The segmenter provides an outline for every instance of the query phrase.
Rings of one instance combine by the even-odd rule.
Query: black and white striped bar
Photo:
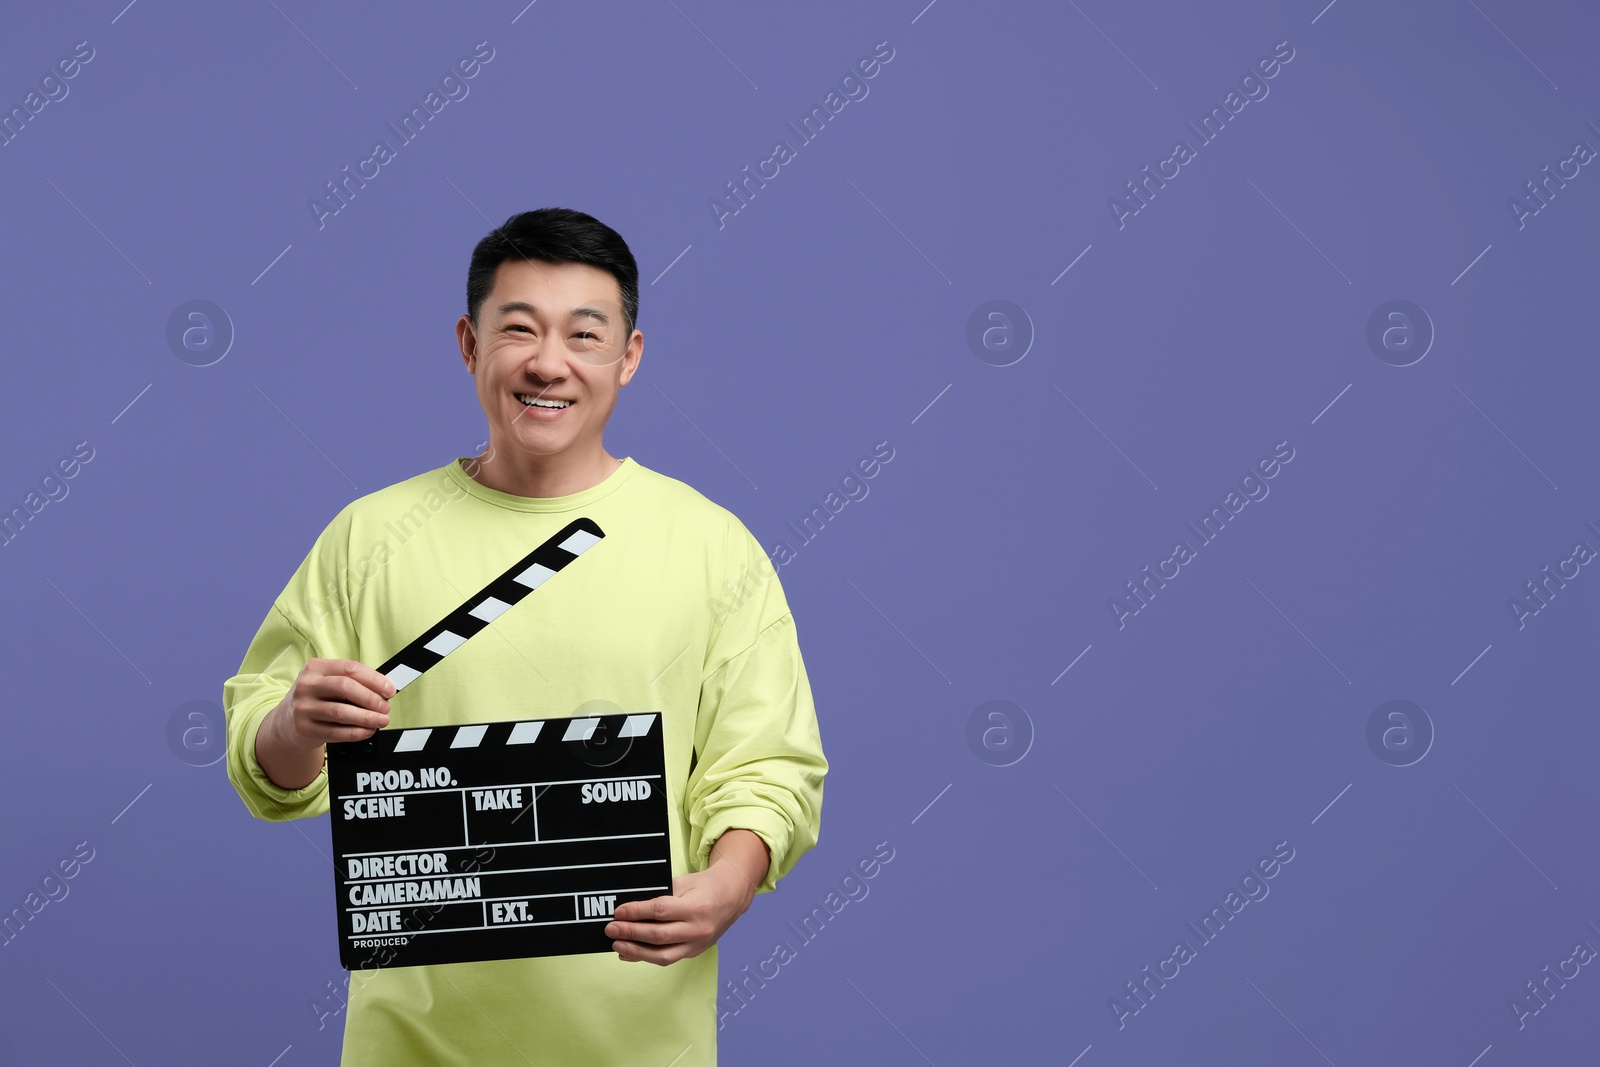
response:
[[[604,538],[602,529],[591,519],[580,517],[540,545],[456,609],[401,650],[378,668],[400,690],[420,676]]]
[[[480,723],[449,728],[424,727],[399,730],[392,752],[437,751],[443,746],[452,749],[479,747],[491,727],[506,725],[498,723]],[[604,717],[574,717],[555,721],[562,726],[562,741],[591,741]],[[537,741],[547,720],[529,720],[511,723],[511,731],[498,742],[507,745],[530,744]],[[619,739],[646,736],[658,715],[651,713],[625,716],[616,734]],[[447,744],[442,740],[449,737]]]

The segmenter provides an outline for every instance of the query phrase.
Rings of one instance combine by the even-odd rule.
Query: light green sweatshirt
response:
[[[715,839],[730,828],[749,828],[765,840],[773,860],[760,891],[769,891],[817,841],[826,762],[793,619],[775,570],[757,541],[736,517],[689,486],[628,459],[599,485],[564,497],[528,498],[489,489],[472,479],[457,460],[348,503],[325,528],[266,615],[236,675],[224,683],[228,775],[253,815],[276,821],[321,815],[329,810],[326,772],[301,790],[282,789],[266,777],[254,755],[255,732],[310,658],[352,659],[375,668],[574,518],[587,515],[604,530],[604,539],[392,698],[389,728],[638,711],[662,712],[673,875],[702,870]],[[352,974],[343,1050],[344,1067],[619,1065],[699,1067],[716,1063],[716,947],[665,967],[604,953],[371,970]]]

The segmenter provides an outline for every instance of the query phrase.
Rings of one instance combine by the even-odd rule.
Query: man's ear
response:
[[[642,332],[636,331],[630,338],[628,349],[623,356],[624,368],[618,384],[619,388],[626,385],[637,371],[639,364],[642,359],[643,341]]]
[[[456,332],[458,343],[468,373],[475,373],[475,366],[477,338],[469,315],[462,314],[456,325]]]

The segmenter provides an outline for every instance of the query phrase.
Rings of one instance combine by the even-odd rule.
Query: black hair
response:
[[[636,325],[638,312],[638,269],[633,255],[622,237],[613,229],[584,212],[564,208],[549,207],[517,213],[480,240],[472,251],[467,278],[467,312],[476,328],[479,310],[492,290],[499,264],[512,258],[554,263],[579,262],[607,271],[616,279],[627,324],[623,337],[629,336]]]

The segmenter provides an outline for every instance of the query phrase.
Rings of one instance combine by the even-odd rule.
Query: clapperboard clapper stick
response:
[[[364,741],[326,745],[341,965],[350,970],[612,951],[604,929],[618,904],[672,892],[663,738],[659,711],[610,715],[385,728]],[[603,539],[603,530],[589,518],[577,518],[376,669],[402,690]]]

